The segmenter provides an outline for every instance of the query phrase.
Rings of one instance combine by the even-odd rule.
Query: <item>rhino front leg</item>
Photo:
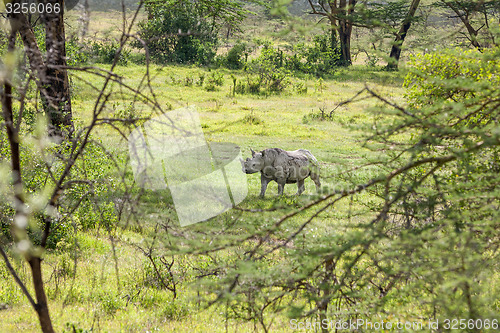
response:
[[[262,174],[261,175],[261,188],[260,197],[264,197],[268,184],[271,180],[267,178]]]
[[[304,192],[305,189],[304,180],[299,180],[297,183],[298,187],[298,191],[297,191],[296,195],[299,195]]]

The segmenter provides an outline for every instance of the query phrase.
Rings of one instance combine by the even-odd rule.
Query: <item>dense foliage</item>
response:
[[[144,45],[138,42],[134,43],[138,47],[146,47],[152,59],[159,62],[193,63],[206,64],[210,63],[214,59],[217,43],[217,32],[214,23],[207,18],[203,9],[192,2],[170,2],[158,4],[154,3],[146,7],[149,19],[143,21],[139,23],[139,36],[144,41]]]

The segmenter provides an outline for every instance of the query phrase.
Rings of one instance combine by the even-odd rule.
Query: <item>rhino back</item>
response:
[[[307,178],[309,175],[308,167],[310,158],[307,156],[307,152],[312,156],[307,150],[286,151],[279,148],[270,148],[261,152],[264,158],[264,166],[262,173],[268,178],[275,180],[282,174],[287,180],[287,182],[295,182]]]

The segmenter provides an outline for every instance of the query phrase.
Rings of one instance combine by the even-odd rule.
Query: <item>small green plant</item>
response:
[[[188,87],[192,86],[194,82],[194,79],[192,77],[188,76],[186,76],[184,80],[184,85]]]
[[[90,53],[88,50],[88,46],[84,43],[79,42],[77,37],[73,35],[73,37],[66,39],[66,45],[65,43],[66,51],[66,58],[68,66],[76,66],[76,65],[88,62],[90,57]]]
[[[68,322],[66,322],[65,327],[63,331],[65,333],[89,333],[93,332],[93,329],[85,329],[80,327],[78,323]]]
[[[189,314],[189,309],[188,305],[183,302],[179,300],[173,300],[175,301],[168,302],[165,304],[163,309],[160,314],[168,320],[180,320],[185,317]]]
[[[262,121],[259,117],[255,116],[254,112],[252,110],[251,113],[246,115],[243,119],[242,121],[247,124],[253,125],[257,125],[262,123]]]
[[[323,93],[324,90],[326,86],[325,86],[323,78],[319,78],[316,82],[315,87],[315,91],[321,93]]]
[[[119,107],[117,103],[113,103],[113,117],[119,119],[130,120],[138,118],[138,112],[136,109],[135,104],[131,102],[131,103],[127,104],[123,104],[123,106]]]
[[[208,79],[208,83],[211,83],[217,86],[222,86],[224,83],[224,76],[222,73],[215,71],[213,72],[212,72]]]
[[[200,87],[202,87],[204,83],[205,77],[205,73],[202,72],[198,74],[198,80],[196,84]]]
[[[224,83],[224,76],[223,74],[216,71],[213,71],[209,76],[207,80],[207,82],[205,86],[205,90],[210,91],[214,91],[218,90],[217,86],[222,86]]]
[[[332,121],[334,117],[334,110],[330,111],[326,111],[324,107],[319,109],[320,112],[312,112],[308,114],[303,116],[302,121],[302,123],[307,124],[311,121]]]
[[[122,298],[112,293],[107,292],[105,293],[100,293],[93,298],[99,303],[101,309],[106,315],[110,315],[113,316],[117,311],[125,306],[124,301]]]
[[[307,94],[308,89],[306,83],[302,81],[299,81],[294,84],[294,90],[299,94]]]
[[[246,89],[249,93],[254,94],[259,94],[261,91],[261,87],[262,81],[257,77],[247,77],[247,85]]]

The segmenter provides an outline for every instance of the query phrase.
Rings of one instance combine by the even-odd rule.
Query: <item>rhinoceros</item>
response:
[[[288,151],[278,148],[270,148],[257,153],[251,149],[252,154],[252,158],[247,158],[245,161],[240,158],[243,172],[250,174],[261,171],[261,189],[260,196],[264,197],[269,182],[274,181],[278,182],[278,195],[282,195],[286,183],[297,183],[298,187],[297,195],[299,195],[305,190],[304,181],[309,175],[316,185],[317,192],[321,186],[319,178],[319,166],[318,162],[311,152],[304,149],[300,149],[293,151]]]

